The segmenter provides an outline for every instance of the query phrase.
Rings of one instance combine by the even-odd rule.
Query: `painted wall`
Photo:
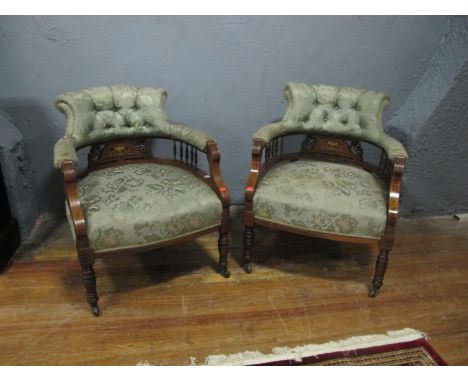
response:
[[[251,136],[258,127],[282,117],[286,106],[282,94],[283,87],[289,81],[354,86],[387,91],[392,97],[392,106],[385,116],[387,120],[397,114],[420,81],[438,50],[449,22],[449,17],[360,17],[356,16],[310,17],[228,17],[18,17],[2,16],[0,21],[0,108],[9,113],[21,130],[29,149],[42,211],[58,211],[64,209],[61,176],[52,168],[52,148],[56,140],[63,135],[65,118],[53,107],[54,97],[61,92],[94,86],[121,83],[137,86],[165,86],[169,94],[167,105],[168,115],[173,120],[202,129],[218,139],[222,152],[223,175],[233,194],[234,202],[241,203],[249,164]]]
[[[405,143],[410,156],[403,180],[403,194],[402,215],[435,215],[468,212],[468,151],[467,146],[468,138],[468,17],[454,17],[449,19],[439,45],[422,76],[402,106],[398,109],[387,123],[387,131]]]
[[[34,187],[34,173],[32,170],[22,134],[8,115],[0,109],[0,165],[3,177],[0,182],[4,182],[12,216],[17,221],[22,240],[26,239],[36,220],[38,213],[38,206],[37,193]]]

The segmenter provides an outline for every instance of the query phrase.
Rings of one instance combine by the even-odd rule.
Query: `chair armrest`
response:
[[[248,225],[253,225],[253,200],[260,173],[263,150],[266,144],[263,138],[254,138],[252,152],[252,158],[251,162],[249,175],[246,186],[245,191],[244,223]]]
[[[63,137],[57,141],[54,147],[54,164],[57,169],[61,169],[62,163],[67,162],[71,162],[75,165],[77,165],[79,161],[77,155],[73,138],[69,137]]]
[[[259,140],[263,141],[264,143],[268,143],[273,139],[285,133],[286,131],[285,127],[280,123],[271,123],[273,124],[269,124],[262,127],[254,133],[253,138],[254,141]],[[287,132],[289,133],[291,132],[290,128]]]
[[[80,204],[77,183],[77,177],[75,165],[72,161],[68,161],[66,160],[61,163],[60,169],[64,176],[66,197],[75,232],[76,240],[80,240],[87,239],[87,230],[83,212]]]
[[[402,144],[402,143],[397,140],[389,135],[385,133],[381,133],[377,138],[376,143],[386,152],[389,159],[393,162],[395,157],[399,156],[406,158],[408,157],[406,150]],[[254,140],[258,139],[266,143],[268,143],[275,138],[286,133],[286,129],[284,127],[281,123],[274,123],[263,126],[253,136]],[[288,127],[287,132],[289,134],[295,131]],[[297,132],[304,132],[298,126]]]
[[[407,152],[402,143],[390,136],[382,132],[377,138],[377,143],[387,154],[389,160],[393,162],[396,157],[401,157],[406,159],[408,156]]]
[[[207,149],[206,149],[211,181],[212,181],[212,186],[218,196],[221,200],[224,207],[229,207],[231,203],[231,196],[229,191],[221,176],[220,163],[220,152],[215,141],[209,141],[207,144]]]
[[[395,156],[391,162],[391,167],[389,188],[387,208],[387,220],[384,235],[381,244],[381,248],[387,248],[391,249],[393,245],[396,224],[399,216],[401,182],[405,166],[406,157],[400,156]]]
[[[202,131],[185,125],[173,123],[171,121],[171,128],[168,134],[170,138],[176,139],[182,141],[191,145],[206,153],[207,152],[208,144],[211,142],[217,143],[215,139]]]

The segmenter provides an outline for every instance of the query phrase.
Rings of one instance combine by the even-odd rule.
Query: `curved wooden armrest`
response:
[[[265,144],[263,140],[259,139],[255,139],[253,143],[252,158],[250,168],[250,172],[247,183],[245,191],[245,202],[252,202],[258,180],[261,167],[261,163],[262,155]]]
[[[261,164],[262,156],[265,145],[265,141],[259,138],[255,138],[253,142],[252,157],[250,168],[250,171],[245,190],[245,209],[244,218],[245,224],[249,225],[253,225],[253,199],[259,178],[261,168]]]
[[[79,195],[77,185],[77,176],[76,172],[75,163],[71,161],[63,161],[60,168],[64,176],[66,196],[69,209],[72,219],[76,237],[77,241],[81,238],[87,238],[87,231],[86,224],[79,200]]]
[[[400,192],[401,182],[402,176],[404,171],[406,158],[398,156],[392,161],[393,165],[393,169],[391,175],[389,190],[388,209],[388,215],[387,222],[396,221],[398,217],[400,200]]]
[[[390,180],[387,213],[387,219],[386,226],[383,238],[383,246],[391,248],[393,244],[395,229],[399,214],[400,198],[400,190],[402,177],[405,167],[406,157],[400,156],[395,156],[391,162],[393,166]]]
[[[231,203],[231,196],[229,191],[221,176],[220,161],[220,152],[217,145],[215,141],[209,141],[207,144],[207,156],[212,186],[218,196],[221,200],[224,207],[229,207]]]

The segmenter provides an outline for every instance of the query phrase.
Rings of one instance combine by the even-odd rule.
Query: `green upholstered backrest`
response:
[[[171,124],[168,120],[165,110],[165,102],[167,94],[165,89],[152,87],[138,88],[122,85],[95,87],[76,92],[66,92],[58,96],[55,103],[58,110],[66,114],[67,120],[66,137],[74,142],[75,149],[91,144],[117,139],[136,137],[156,137],[173,138],[183,140],[202,150],[206,150],[206,142],[213,139],[202,132],[183,125]]]
[[[288,103],[288,108],[282,120],[275,129],[268,128],[260,130],[254,137],[269,141],[272,137],[268,136],[268,131],[276,135],[292,133],[309,133],[341,135],[347,137],[353,137],[375,143],[379,140],[379,135],[384,132],[382,122],[382,114],[389,104],[390,100],[389,96],[382,92],[361,89],[349,87],[337,87],[326,85],[310,85],[299,83],[288,83],[283,93]]]

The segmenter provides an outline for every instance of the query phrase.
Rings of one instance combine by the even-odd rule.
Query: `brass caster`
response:
[[[252,274],[252,264],[250,263],[246,263],[244,267],[246,272],[250,274],[251,272]]]

